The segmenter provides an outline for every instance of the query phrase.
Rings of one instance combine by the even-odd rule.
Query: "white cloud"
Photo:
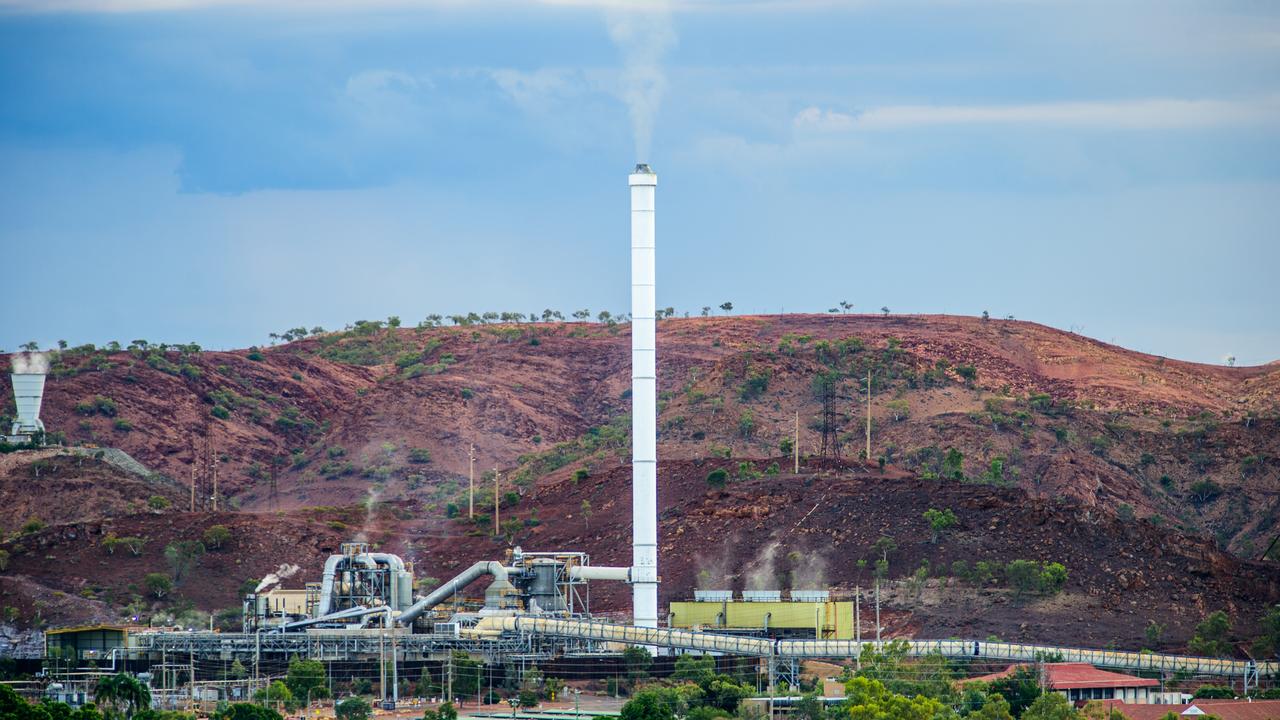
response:
[[[1006,125],[1134,130],[1194,128],[1264,124],[1280,122],[1280,101],[1274,98],[1247,101],[1154,99],[1090,102],[1064,102],[1006,105],[896,105],[877,107],[854,113],[847,113],[815,106],[806,107],[794,116],[793,124],[797,129],[820,132],[831,132],[889,130],[919,127],[973,125]]]

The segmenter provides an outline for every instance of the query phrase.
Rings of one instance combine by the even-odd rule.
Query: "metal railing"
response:
[[[774,640],[756,637],[744,637],[690,630],[638,628],[619,624],[580,620],[573,621],[525,617],[504,619],[503,628],[527,634],[540,634],[648,646],[775,658],[857,658],[865,647],[881,650],[892,641],[858,643],[852,640]],[[905,639],[910,656],[937,654],[952,658],[977,658],[1007,660],[1013,662],[1035,662],[1050,657],[1066,662],[1081,662],[1107,668],[1220,677],[1269,676],[1280,672],[1280,663],[1123,651],[1087,649],[1061,646],[966,640],[931,640]]]

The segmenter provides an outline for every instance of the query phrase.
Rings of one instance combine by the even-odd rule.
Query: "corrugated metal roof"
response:
[[[1158,720],[1171,712],[1182,717],[1190,708],[1197,708],[1201,713],[1193,712],[1184,716],[1189,720],[1196,720],[1210,714],[1224,720],[1280,720],[1280,700],[1241,701],[1237,700],[1210,700],[1206,699],[1183,705],[1147,705],[1116,703],[1113,708],[1131,720]]]
[[[1142,678],[1098,669],[1087,663],[1050,663],[1043,666],[1047,685],[1054,690],[1105,688],[1151,687],[1160,685],[1156,679]],[[1000,672],[971,679],[965,682],[989,682],[1008,677],[1021,668],[1031,666],[1020,664],[1015,664]]]
[[[48,630],[45,634],[50,635],[96,631],[115,631],[125,633],[129,632],[133,627],[129,626],[100,624],[98,625],[75,626]]]

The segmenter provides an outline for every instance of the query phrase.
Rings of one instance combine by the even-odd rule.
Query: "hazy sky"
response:
[[[628,309],[628,171],[639,158],[658,171],[659,304],[694,313],[728,300],[741,312],[822,311],[845,299],[864,311],[1012,314],[1136,349],[1211,363],[1233,354],[1245,365],[1280,360],[1280,4],[1255,1],[924,0],[672,2],[665,12],[629,10],[625,2],[527,2],[271,0],[0,0],[0,288],[5,298],[0,349],[26,342],[195,341],[207,347],[244,347],[285,329],[399,315],[410,325],[432,312]]]

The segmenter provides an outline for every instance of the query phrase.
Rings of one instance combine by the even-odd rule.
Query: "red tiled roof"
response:
[[[1043,666],[1048,686],[1054,690],[1101,688],[1154,687],[1160,685],[1157,680],[1149,678],[1140,678],[1119,673],[1100,670],[1087,663],[1050,663]],[[1020,668],[1028,666],[1015,664],[1000,672],[971,679],[967,682],[989,682],[1008,677],[1013,674]]]
[[[1158,720],[1171,712],[1188,720],[1194,720],[1205,716],[1195,714],[1183,716],[1183,712],[1192,707],[1225,720],[1280,720],[1280,700],[1241,701],[1237,700],[1210,700],[1206,699],[1183,705],[1145,705],[1116,703],[1113,707],[1130,720]]]

